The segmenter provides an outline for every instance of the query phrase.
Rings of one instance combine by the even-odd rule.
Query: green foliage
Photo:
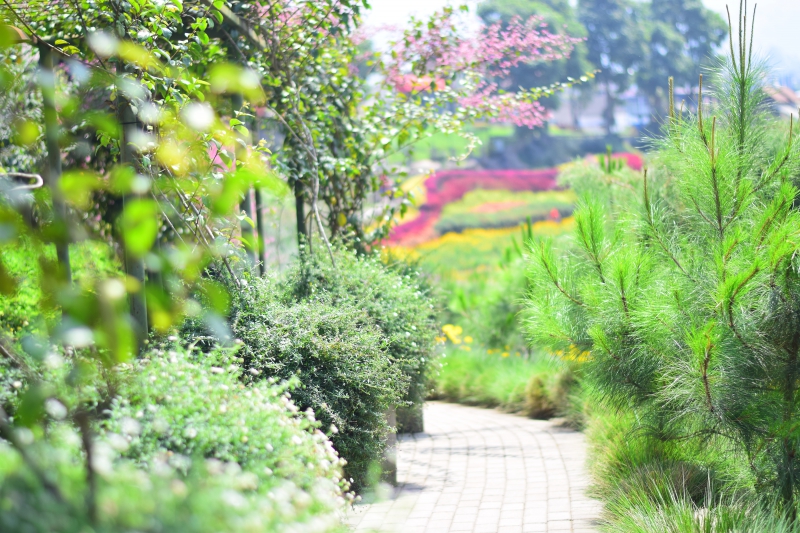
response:
[[[31,259],[37,254],[35,249],[28,241],[21,241],[15,245],[4,247],[2,259],[3,265],[8,275],[14,279],[15,288],[11,294],[6,295],[0,294],[0,329],[9,335],[17,335],[21,337],[24,333],[37,332],[42,333],[58,319],[58,312],[42,306],[43,295],[41,289],[39,266]],[[78,284],[92,286],[97,279],[118,274],[120,267],[110,248],[102,243],[88,241],[83,243],[76,243],[70,246],[70,252],[73,263],[73,275]],[[45,257],[51,261],[55,261],[55,250],[50,248],[45,250]]]
[[[438,334],[437,312],[431,288],[416,269],[402,262],[385,265],[376,254],[363,256],[338,248],[335,254],[336,266],[322,260],[311,258],[304,263],[298,263],[288,275],[287,296],[301,301],[322,298],[334,306],[341,305],[363,310],[380,329],[387,342],[386,351],[391,360],[402,372],[409,386],[402,400],[419,405],[424,400],[436,355],[435,340]]]
[[[494,268],[471,273],[467,278],[456,276],[442,280],[443,289],[449,296],[444,318],[447,323],[455,324],[463,328],[464,333],[476,341],[479,345],[502,352],[520,352],[530,355],[528,344],[520,327],[520,314],[525,308],[524,299],[529,287],[525,271],[523,244],[533,236],[531,223],[523,227],[520,233],[511,237],[511,245],[505,249],[499,263]]]
[[[542,354],[532,358],[523,358],[518,354],[481,349],[475,346],[468,350],[461,347],[450,347],[442,360],[440,372],[436,378],[433,398],[467,404],[501,408],[513,412],[522,412],[534,418],[548,418],[556,414],[564,416],[570,408],[567,397],[570,385],[565,377],[569,372],[562,363]]]
[[[0,529],[10,533],[76,533],[89,530],[104,533],[183,531],[193,533],[285,531],[306,527],[319,531],[339,531],[341,526],[335,516],[312,516],[318,501],[290,483],[279,485],[269,497],[256,490],[252,473],[243,472],[234,464],[211,460],[187,460],[181,469],[174,468],[166,460],[158,460],[150,472],[142,471],[131,461],[118,459],[115,450],[103,444],[96,447],[98,463],[95,492],[97,508],[96,517],[90,517],[82,497],[86,490],[86,479],[79,447],[80,437],[70,426],[52,427],[48,439],[30,446],[59,492],[60,497],[45,489],[16,450],[0,441],[0,503],[4,506],[0,518]],[[190,464],[187,475],[182,472]]]
[[[286,385],[274,385],[263,379],[245,386],[242,379],[242,359],[231,353],[215,353],[191,356],[181,349],[157,349],[119,373],[121,382],[108,419],[103,425],[107,440],[124,448],[123,455],[151,468],[160,460],[171,458],[178,467],[177,457],[214,459],[227,463],[235,463],[252,476],[259,492],[265,495],[288,482],[306,493],[304,510],[311,515],[333,513],[338,507],[336,500],[340,493],[337,485],[341,477],[340,461],[328,438],[319,431],[312,412],[301,413],[292,401]]]
[[[748,470],[746,457],[727,447],[722,438],[699,443],[664,440],[640,430],[633,414],[600,408],[595,404],[588,417],[587,439],[590,445],[590,463],[595,482],[593,492],[606,502],[603,530],[611,532],[655,532],[688,533],[718,531],[728,532],[795,531],[797,526],[780,513],[780,507],[768,500],[764,502],[752,489],[752,474]]]
[[[380,460],[389,429],[385,417],[386,410],[399,403],[409,383],[387,351],[387,341],[366,312],[342,302],[334,305],[322,295],[304,301],[283,303],[276,298],[275,280],[255,279],[233,295],[230,322],[233,335],[243,343],[240,353],[249,382],[270,378],[284,380],[294,378],[301,383],[292,395],[296,404],[303,410],[311,408],[331,439],[340,456],[348,462],[344,470],[356,488],[363,488],[370,463]]]
[[[639,428],[666,441],[715,442],[745,459],[753,477],[750,487],[767,499],[780,499],[782,509],[794,517],[798,492],[797,431],[790,422],[797,416],[800,358],[797,321],[800,286],[796,264],[800,218],[795,206],[798,193],[793,183],[800,164],[800,152],[792,129],[778,149],[764,143],[766,129],[780,126],[769,121],[762,107],[761,68],[750,58],[750,43],[744,36],[713,82],[719,105],[685,117],[675,112],[656,157],[657,170],[638,184],[621,187],[609,179],[616,198],[636,198],[636,203],[609,203],[597,196],[585,197],[575,214],[576,226],[573,254],[558,259],[547,242],[533,245],[529,331],[534,341],[555,351],[575,348],[591,352],[585,371],[602,396],[618,409],[633,409]]]

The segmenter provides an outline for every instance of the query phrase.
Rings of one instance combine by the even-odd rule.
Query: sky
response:
[[[790,75],[800,82],[800,0],[758,0],[755,33],[755,48],[764,56],[768,57],[778,78]],[[411,15],[426,16],[448,4],[459,5],[466,3],[472,6],[477,4],[479,0],[371,0],[372,11],[366,16],[366,22],[371,25],[402,25]],[[739,3],[734,0],[703,0],[705,5],[725,16],[725,4],[731,5],[731,14],[737,16]]]

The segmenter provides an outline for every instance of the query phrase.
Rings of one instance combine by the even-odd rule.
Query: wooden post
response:
[[[246,245],[247,252],[252,266],[258,265],[258,250],[260,250],[260,246],[258,246],[258,237],[252,225],[246,220],[242,220],[240,224],[241,236]],[[241,210],[246,214],[250,221],[254,221],[251,197],[251,188],[248,188],[240,205]],[[242,95],[238,93],[234,93],[231,97],[233,115],[243,107],[243,99]],[[235,147],[236,164],[237,168],[246,155],[246,149],[238,143]],[[238,134],[240,139],[244,139],[244,135]],[[246,128],[246,121],[243,121]],[[250,245],[247,246],[248,240]]]
[[[125,270],[127,274],[138,281],[140,286],[138,291],[129,294],[129,302],[131,315],[136,323],[137,333],[140,343],[146,339],[149,332],[146,301],[146,276],[144,259],[133,256],[126,251],[124,252]],[[123,133],[121,145],[121,162],[135,167],[135,159],[132,145],[130,141],[139,125],[129,103],[120,97],[120,115]],[[124,194],[123,199],[123,208],[138,196],[133,194]]]
[[[47,184],[52,197],[54,224],[58,230],[55,244],[61,279],[65,284],[70,284],[72,280],[71,267],[69,253],[69,243],[70,239],[66,207],[59,188],[59,181],[62,173],[61,156],[59,141],[60,126],[55,105],[55,76],[52,49],[44,44],[39,44],[39,83],[42,94],[45,131],[45,142],[47,150],[48,171],[45,175]]]
[[[383,475],[381,480],[397,487],[397,437],[395,431],[390,431],[387,437],[387,444],[383,455],[382,466]],[[396,409],[392,406],[386,413],[387,424],[394,430],[396,429]]]
[[[257,231],[258,251],[259,259],[259,273],[263,276],[266,272],[266,262],[265,227],[263,208],[263,196],[261,188],[256,188],[255,191],[256,227]]]

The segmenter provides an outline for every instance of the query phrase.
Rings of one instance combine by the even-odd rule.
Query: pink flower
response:
[[[386,79],[390,87],[403,94],[442,92],[450,89],[438,105],[443,106],[453,103],[460,105],[467,116],[495,121],[511,122],[519,126],[540,127],[548,117],[545,110],[531,94],[499,92],[498,82],[509,75],[512,69],[520,65],[558,60],[569,56],[574,46],[580,39],[549,32],[542,18],[535,16],[524,21],[517,16],[507,24],[497,23],[484,27],[476,34],[471,35],[457,24],[453,9],[446,9],[434,15],[426,24],[419,20],[394,44],[390,59],[384,64]]]

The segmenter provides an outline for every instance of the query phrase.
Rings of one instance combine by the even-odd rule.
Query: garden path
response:
[[[425,408],[425,433],[400,436],[398,446],[398,486],[392,498],[370,505],[356,505],[347,520],[359,532],[376,531],[398,533],[441,533],[456,532],[489,533],[564,532],[583,533],[594,532],[601,504],[586,496],[588,478],[585,468],[586,453],[583,435],[548,421],[533,420],[496,411],[430,401]]]

